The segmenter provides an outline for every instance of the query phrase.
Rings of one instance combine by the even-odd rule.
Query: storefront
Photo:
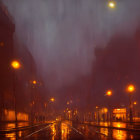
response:
[[[126,119],[126,108],[116,108],[118,109],[113,109],[113,120],[116,121],[125,121]]]

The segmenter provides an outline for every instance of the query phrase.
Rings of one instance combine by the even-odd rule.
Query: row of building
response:
[[[122,107],[120,108],[116,108],[110,109],[106,107],[102,107],[100,108],[96,106],[96,110],[95,110],[92,112],[81,112],[77,110],[65,110],[64,113],[64,118],[69,120],[85,122],[97,122],[95,123],[104,122],[111,122],[109,121],[118,122],[116,121],[122,122],[120,121],[124,122],[128,122],[130,117],[129,116],[129,108]],[[133,109],[133,121],[136,122],[140,121],[140,114],[134,107]]]
[[[5,5],[0,1],[0,120],[3,121],[14,121],[15,119],[15,101],[16,99],[16,104],[17,116],[18,120],[24,121],[28,121],[29,119],[30,113],[32,109],[33,111],[31,112],[37,113],[40,117],[42,113],[43,115],[44,104],[45,100],[43,92],[45,92],[45,91],[42,80],[41,79],[38,75],[36,69],[34,58],[28,50],[26,46],[19,42],[16,36],[15,31],[15,27],[14,20],[9,13]],[[16,71],[15,76],[16,74],[16,79],[17,80],[13,81],[13,70],[11,66],[11,62],[16,59],[18,59],[21,63],[22,66],[20,70]],[[37,82],[36,86],[33,86],[32,81],[34,80],[38,81]],[[13,89],[15,85],[15,94],[13,90]]]

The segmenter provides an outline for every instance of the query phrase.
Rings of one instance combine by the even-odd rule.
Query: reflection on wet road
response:
[[[25,140],[66,140],[105,140],[112,139],[119,140],[136,139],[140,139],[140,134],[136,132],[132,132],[128,131],[114,129],[102,128],[98,128],[91,126],[90,126],[83,124],[76,124],[69,121],[64,121],[62,122],[57,122],[49,124],[43,126],[39,126],[34,128],[25,130],[23,131],[18,131],[16,134],[15,132],[3,135],[0,135],[0,140],[18,140],[16,139]],[[121,123],[117,122],[112,125],[115,127],[126,127],[126,125],[125,123]],[[9,125],[8,125],[10,129],[10,126],[12,127],[14,126]],[[21,124],[20,126],[22,126]]]

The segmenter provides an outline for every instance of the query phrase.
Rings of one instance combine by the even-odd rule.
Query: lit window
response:
[[[4,47],[4,42],[0,42],[0,47]]]

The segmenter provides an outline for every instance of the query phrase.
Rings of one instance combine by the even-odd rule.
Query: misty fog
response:
[[[131,36],[135,31],[137,27],[139,21],[140,13],[138,12],[140,3],[138,0],[133,0],[133,5],[131,0],[118,0],[116,9],[109,9],[107,6],[107,1],[101,0],[3,0],[8,9],[12,16],[16,27],[15,36],[20,40],[21,44],[25,44],[25,45],[34,57],[38,71],[38,72],[42,77],[47,86],[51,90],[58,89],[62,87],[70,85],[77,80],[80,76],[87,76],[91,74],[95,59],[94,50],[97,47],[106,47],[111,38],[114,34],[119,33]]]

